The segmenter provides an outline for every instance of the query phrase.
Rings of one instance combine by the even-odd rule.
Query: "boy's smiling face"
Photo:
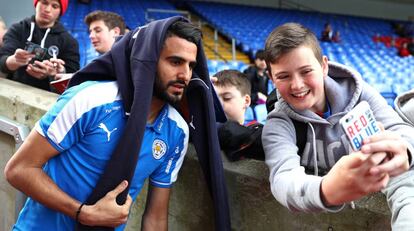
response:
[[[324,88],[324,79],[327,75],[328,71],[328,61],[326,56],[323,57],[322,64],[318,62],[312,50],[306,46],[300,46],[283,55],[275,62],[270,64],[271,70],[271,77],[283,99],[290,105],[297,110],[304,110],[308,109],[317,112],[324,112],[326,103]]]

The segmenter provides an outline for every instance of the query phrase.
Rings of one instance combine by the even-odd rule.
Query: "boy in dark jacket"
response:
[[[249,81],[246,75],[236,70],[226,70],[218,72],[214,76],[214,86],[222,104],[225,113],[227,117],[228,121],[221,125],[218,130],[220,145],[222,149],[230,160],[234,161],[245,158],[251,158],[260,160],[264,160],[264,154],[261,141],[261,136],[263,125],[254,120],[246,123],[244,115],[251,102],[250,96],[251,86]]]
[[[45,90],[50,90],[49,81],[54,80],[55,74],[67,72],[72,73],[79,69],[79,50],[77,41],[70,35],[58,20],[60,16],[64,14],[68,5],[68,0],[34,0],[34,5],[36,9],[35,15],[11,26],[4,38],[4,43],[0,50],[0,70],[8,74],[7,78]]]

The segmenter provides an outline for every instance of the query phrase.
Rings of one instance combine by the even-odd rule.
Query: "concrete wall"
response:
[[[357,202],[355,210],[348,208],[338,214],[330,214],[326,213],[318,214],[291,213],[274,199],[269,189],[268,176],[268,170],[262,161],[244,160],[233,163],[224,161],[224,165],[230,201],[232,225],[234,230],[331,230],[381,230],[389,230],[390,215],[382,193],[374,195]],[[169,229],[182,231],[191,230],[209,231],[214,230],[213,206],[193,148],[190,144],[189,150],[176,184],[173,189],[170,202],[169,217]],[[5,79],[0,79],[0,115],[14,120],[31,128],[44,112],[56,101],[57,95],[28,87]],[[9,185],[0,174],[0,230],[9,230],[15,221],[14,212],[16,190]],[[132,209],[126,231],[140,230],[141,217],[145,203],[146,186],[143,190]],[[14,139],[0,131],[0,168],[4,171],[4,166],[14,151]]]

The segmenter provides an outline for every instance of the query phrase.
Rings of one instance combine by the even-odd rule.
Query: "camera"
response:
[[[43,48],[39,45],[29,41],[26,42],[25,50],[33,54],[35,54],[35,57],[29,62],[32,63],[36,60],[41,61],[42,61],[46,58],[48,49],[44,48]]]

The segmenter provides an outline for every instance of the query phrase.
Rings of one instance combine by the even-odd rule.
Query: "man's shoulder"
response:
[[[118,85],[116,81],[87,81],[83,83],[70,88],[65,91],[61,98],[68,98],[75,101],[89,104],[95,102],[92,104],[100,103],[102,104],[112,102],[117,100],[121,100],[119,89]]]
[[[169,104],[167,105],[168,109],[168,118],[176,123],[177,127],[182,129],[184,133],[188,134],[189,132],[188,124],[187,123],[183,117],[174,107]]]

